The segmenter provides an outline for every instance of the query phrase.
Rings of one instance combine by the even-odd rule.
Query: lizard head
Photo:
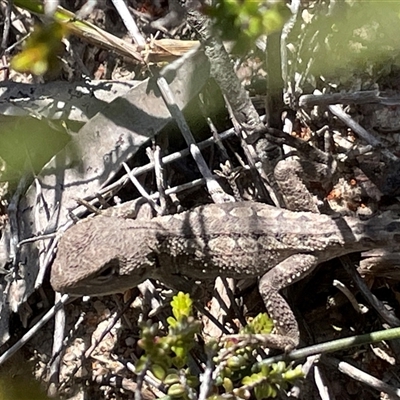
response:
[[[151,240],[140,240],[141,225],[132,220],[128,220],[105,217],[96,217],[81,222],[68,229],[60,240],[57,255],[51,270],[51,286],[57,291],[74,295],[104,295],[113,293],[122,292],[139,284],[149,277],[149,273],[154,267],[155,260],[151,248]]]

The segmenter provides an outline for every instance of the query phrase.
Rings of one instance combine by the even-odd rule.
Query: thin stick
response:
[[[122,0],[112,0],[113,3],[122,20],[130,35],[137,45],[142,46],[140,47],[145,47],[146,43],[145,39],[141,34],[137,26],[137,25],[129,11],[124,1]]]
[[[313,355],[321,353],[326,353],[345,350],[354,347],[372,343],[391,340],[395,340],[400,338],[400,327],[386,330],[383,330],[361,335],[358,335],[323,343],[292,351],[290,353],[268,358],[261,361],[259,365],[270,365],[282,361],[286,361],[286,362],[298,360]],[[261,336],[260,339],[262,341]]]
[[[376,390],[384,392],[390,395],[392,399],[400,399],[400,389],[391,386],[386,383],[359,369],[350,364],[331,357],[322,357],[321,360],[324,364],[327,364],[335,367],[341,372],[346,375],[351,377],[351,378],[363,383]]]
[[[185,140],[189,147],[189,150],[199,169],[201,174],[205,179],[208,190],[215,203],[221,203],[235,200],[231,196],[224,192],[222,188],[216,180],[210,170],[201,153],[199,148],[196,143],[182,112],[177,105],[172,92],[169,87],[168,83],[164,77],[158,77],[157,82],[165,103],[171,114],[176,121],[181,132]]]

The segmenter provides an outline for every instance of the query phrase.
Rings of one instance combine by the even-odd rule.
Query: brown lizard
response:
[[[174,289],[186,278],[208,280],[220,276],[238,278],[254,276],[260,277],[259,288],[267,309],[274,321],[278,334],[267,335],[266,342],[272,347],[289,350],[298,345],[299,341],[298,325],[289,306],[279,292],[283,288],[301,279],[315,268],[321,262],[353,252],[388,246],[395,247],[400,243],[400,214],[387,212],[364,221],[351,217],[334,217],[306,212],[295,212],[253,202],[211,204],[178,214],[158,217],[148,221],[99,216],[82,221],[66,231],[60,242],[56,259],[52,268],[51,283],[56,291],[78,295],[102,295],[124,291],[150,278],[158,279]]]

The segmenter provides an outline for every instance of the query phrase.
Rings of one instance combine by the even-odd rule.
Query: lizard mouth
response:
[[[126,288],[121,288],[121,286],[114,288],[113,285],[108,288],[103,285],[96,286],[92,284],[88,285],[81,284],[83,285],[73,287],[69,287],[63,288],[62,293],[66,293],[75,297],[86,296],[104,296],[118,293],[122,293],[127,290],[131,288],[130,286]]]
[[[146,267],[137,270],[135,275],[120,275],[120,266],[118,262],[119,261],[107,263],[95,276],[89,277],[83,280],[77,286],[76,282],[74,285],[61,285],[60,292],[75,296],[104,296],[118,293],[122,293],[138,285],[148,278]],[[54,289],[57,290],[59,289],[53,285]]]
[[[91,276],[87,277],[80,282],[79,285],[72,283],[70,277],[59,274],[57,269],[53,269],[51,279],[51,283],[54,290],[64,293],[80,296],[86,295],[109,294],[118,292],[118,290],[114,290],[110,285],[110,293],[106,293],[109,285],[115,277],[118,277],[119,263],[117,259],[112,259],[103,266],[103,268]]]

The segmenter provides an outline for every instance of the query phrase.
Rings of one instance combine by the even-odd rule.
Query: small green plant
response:
[[[168,334],[162,337],[157,325],[150,322],[143,324],[141,339],[138,344],[146,352],[139,360],[137,364],[137,372],[148,369],[166,385],[168,398],[188,400],[199,388],[200,377],[194,374],[187,366],[189,353],[195,346],[199,347],[195,339],[196,335],[200,333],[200,323],[192,316],[192,301],[188,295],[180,292],[173,299],[171,303],[173,316],[168,318]],[[235,336],[228,336],[223,345],[211,340],[202,351],[211,356],[215,366],[213,373],[209,400],[218,400],[222,394],[231,394],[239,398],[248,399],[252,392],[258,400],[275,397],[280,390],[285,390],[296,380],[304,376],[299,365],[295,369],[282,362],[269,366],[262,365],[258,362],[256,345],[239,343]],[[267,314],[260,314],[241,330],[239,337],[254,334],[267,334],[271,332],[273,324]]]
[[[149,368],[156,378],[160,379],[168,388],[168,396],[175,398],[179,398],[186,399],[186,395],[187,391],[198,386],[198,381],[197,377],[191,374],[189,369],[183,369],[187,363],[188,354],[195,345],[195,335],[200,332],[200,322],[195,320],[192,314],[192,301],[189,295],[179,292],[173,299],[171,303],[173,316],[168,318],[168,335],[161,337],[157,324],[145,323],[142,327],[141,339],[138,344],[145,352],[136,365],[138,372],[142,371],[145,367]]]
[[[225,365],[221,370],[216,381],[224,388],[227,393],[232,393],[239,398],[248,399],[252,391],[258,400],[276,397],[279,391],[288,389],[291,384],[304,376],[300,364],[294,370],[291,365],[287,366],[283,361],[269,366],[259,364],[257,360],[257,352],[254,350],[260,345],[254,344],[238,343],[234,335],[230,341],[228,336],[228,339],[225,343],[225,351],[221,353],[220,358],[215,360],[216,364],[223,364],[225,359]],[[265,312],[258,315],[243,328],[242,328],[239,335],[264,334],[270,334],[273,328],[273,322]]]

